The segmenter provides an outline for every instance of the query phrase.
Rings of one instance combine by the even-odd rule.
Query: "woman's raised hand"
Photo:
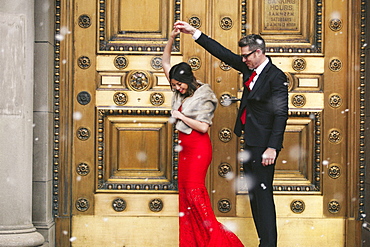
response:
[[[171,34],[171,38],[175,38],[180,32],[180,30],[179,29],[175,27],[172,31]]]

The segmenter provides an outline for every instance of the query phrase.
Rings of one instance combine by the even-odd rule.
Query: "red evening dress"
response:
[[[230,231],[217,220],[212,209],[210,199],[205,184],[205,179],[208,168],[212,158],[212,148],[210,139],[208,133],[201,133],[192,129],[191,134],[186,134],[179,132],[180,145],[182,149],[179,153],[178,170],[179,200],[179,247],[240,247],[244,246],[235,234]]]

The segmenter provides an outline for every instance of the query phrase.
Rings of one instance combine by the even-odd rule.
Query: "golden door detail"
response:
[[[267,42],[267,51],[273,62],[287,74],[289,93],[289,116],[283,148],[277,161],[274,187],[279,229],[282,246],[289,246],[308,237],[291,236],[292,229],[299,228],[317,245],[328,242],[345,243],[345,217],[356,217],[358,206],[347,209],[349,198],[356,197],[356,193],[348,193],[348,139],[355,145],[355,132],[348,129],[347,122],[357,120],[347,112],[355,109],[355,104],[348,105],[348,88],[355,90],[356,84],[348,85],[347,49],[350,36],[347,19],[353,18],[347,9],[351,0],[325,4],[322,0],[257,1],[235,0],[202,1],[192,0],[99,0],[95,1],[81,0],[56,0],[56,34],[65,36],[56,45],[55,115],[54,210],[57,220],[58,246],[67,246],[71,237],[77,238],[71,245],[82,246],[94,244],[100,246],[145,246],[176,246],[178,236],[177,167],[178,152],[182,150],[170,118],[172,92],[162,71],[161,56],[175,20],[185,20],[238,54],[237,42],[244,34],[260,33]],[[211,85],[220,101],[210,132],[213,148],[213,159],[207,175],[207,184],[215,213],[221,220],[232,222],[236,227],[235,231],[246,245],[257,243],[248,201],[246,183],[240,160],[243,153],[244,139],[236,137],[232,131],[242,88],[241,76],[228,65],[211,56],[192,40],[192,36],[180,34],[176,39],[173,49],[172,63],[189,62],[198,80]],[[351,168],[351,175],[355,174],[357,168]],[[321,233],[330,228],[330,235]],[[143,238],[142,230],[148,231]]]

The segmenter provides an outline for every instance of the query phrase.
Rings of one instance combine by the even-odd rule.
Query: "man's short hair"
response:
[[[250,51],[260,49],[264,54],[266,49],[264,40],[260,35],[256,34],[251,34],[241,38],[238,43],[239,47],[242,47],[249,46]]]

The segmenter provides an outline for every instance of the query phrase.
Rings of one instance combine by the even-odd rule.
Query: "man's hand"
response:
[[[276,156],[276,150],[272,148],[267,148],[263,154],[262,157],[262,165],[265,166],[271,165],[274,164]]]
[[[193,27],[189,24],[187,22],[181,21],[177,21],[176,23],[175,21],[174,27],[175,29],[179,29],[182,33],[189,34],[193,35],[197,29]]]

